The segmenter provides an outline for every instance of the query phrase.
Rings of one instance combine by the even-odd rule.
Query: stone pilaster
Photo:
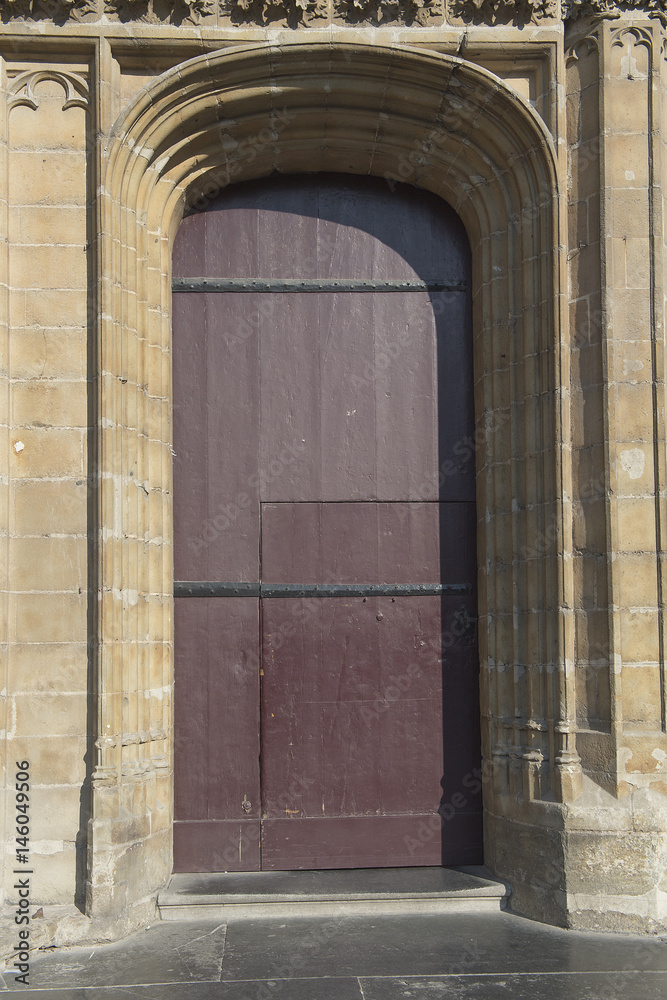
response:
[[[584,793],[570,805],[565,826],[565,861],[568,920],[572,925],[617,928],[663,927],[667,912],[664,877],[667,850],[665,780],[666,754],[663,568],[665,471],[664,395],[663,162],[663,30],[659,21],[617,15],[613,20],[576,23],[568,49],[570,337],[573,361],[572,387],[575,509],[574,513],[576,590],[578,742],[585,772]]]

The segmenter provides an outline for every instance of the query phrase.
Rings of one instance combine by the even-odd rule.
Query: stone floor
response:
[[[667,939],[571,932],[548,927],[505,912],[472,914],[456,913],[403,916],[238,920],[225,925],[211,920],[161,922],[118,944],[49,951],[31,959],[30,986],[17,985],[7,972],[0,985],[6,997],[33,992],[46,1000],[233,1000],[469,1000],[664,1000],[667,995]]]

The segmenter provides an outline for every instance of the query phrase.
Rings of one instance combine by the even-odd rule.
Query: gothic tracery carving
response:
[[[89,100],[89,88],[85,79],[77,74],[47,69],[21,73],[12,81],[8,103],[10,109],[17,106],[26,106],[35,111],[39,106],[39,98],[36,93],[37,86],[43,81],[52,80],[62,86],[64,92],[62,110],[66,110],[73,107],[87,108]]]

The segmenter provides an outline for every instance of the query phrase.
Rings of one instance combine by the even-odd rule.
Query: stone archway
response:
[[[569,551],[568,415],[561,398],[560,311],[560,230],[554,145],[536,114],[492,74],[457,58],[400,47],[307,43],[244,46],[189,60],[149,85],[114,126],[99,194],[97,389],[99,503],[97,658],[95,683],[96,739],[88,892],[90,914],[111,918],[127,908],[149,907],[170,870],[173,642],[173,578],[171,549],[170,276],[171,242],[186,205],[235,181],[281,172],[327,169],[404,180],[445,197],[463,219],[472,245],[477,429],[471,448],[477,452],[479,528],[482,731],[486,772],[487,864],[514,882],[524,912],[561,922],[557,903],[544,904],[527,886],[522,896],[522,842],[502,834],[515,821],[539,843],[531,855],[556,885],[562,868],[556,818],[544,823],[545,812],[572,795],[580,772],[573,731],[571,584],[563,555]]]

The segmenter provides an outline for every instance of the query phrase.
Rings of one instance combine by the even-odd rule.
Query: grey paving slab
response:
[[[667,973],[648,973],[616,972],[611,974],[597,973],[566,973],[511,975],[355,979],[348,978],[272,980],[219,983],[201,983],[78,988],[31,991],[42,1000],[175,1000],[302,1000],[418,1000],[663,1000],[667,994]],[[4,996],[15,997],[20,991],[11,990]]]
[[[365,918],[344,918],[328,921],[299,920],[234,923],[229,926],[222,972],[222,981],[251,979],[344,976],[372,977],[431,976],[492,973],[605,972],[617,970],[657,970],[667,972],[667,944],[661,940],[616,935],[586,934],[552,928],[506,913],[468,915]]]
[[[487,1000],[597,1000],[664,1000],[667,996],[667,942],[663,939],[568,932],[500,912],[493,914],[433,916],[239,922],[227,927],[206,923],[160,923],[117,944],[58,950],[31,958],[31,986],[19,986],[6,974],[3,996],[31,993],[48,1000],[230,1000],[395,1000],[413,997],[419,1000]]]
[[[361,980],[364,1000],[460,1000],[664,1000],[667,995],[667,975],[663,973],[630,973],[616,972],[611,974],[591,973],[557,973],[542,975],[479,976],[438,978]]]
[[[159,923],[120,942],[85,948],[60,949],[32,957],[30,963],[30,987],[16,987],[22,992],[50,988],[93,987],[163,983],[187,983],[209,980],[219,980],[223,955],[226,930],[224,925],[208,924],[200,925],[189,922],[184,924]],[[10,990],[15,988],[12,974],[5,973],[5,980]]]
[[[313,979],[257,982],[211,983],[174,984],[170,985],[87,988],[33,991],[40,1000],[363,1000],[360,985],[356,978]],[[18,996],[14,990],[4,994],[9,997]]]

